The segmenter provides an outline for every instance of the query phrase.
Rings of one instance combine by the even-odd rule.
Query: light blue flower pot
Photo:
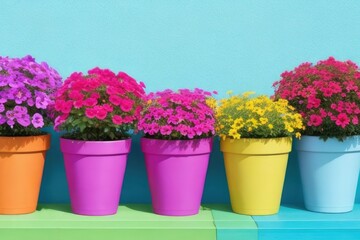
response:
[[[332,213],[339,213],[352,211],[354,204],[357,185],[360,167],[360,136],[354,136],[346,138],[342,143],[336,139],[329,139],[325,141],[317,137],[309,136],[304,136],[295,142],[295,149],[297,150],[305,204],[306,209],[317,212]]]

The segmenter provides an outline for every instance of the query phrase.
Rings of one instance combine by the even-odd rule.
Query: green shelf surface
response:
[[[222,240],[232,240],[236,239],[253,240],[257,240],[258,238],[257,230],[257,226],[255,222],[251,216],[242,215],[238,214],[232,212],[230,205],[216,205],[218,204],[211,205],[205,205],[205,207],[211,209],[217,231],[217,239]]]
[[[216,230],[210,209],[201,208],[199,214],[193,216],[181,217],[169,217],[157,215],[153,213],[150,205],[141,205],[136,204],[132,205],[119,206],[118,213],[110,216],[102,216],[96,217],[75,215],[71,213],[70,205],[40,205],[37,211],[31,214],[21,215],[0,215],[0,240],[7,240],[65,240],[82,239],[93,240],[104,239],[108,240],[119,239],[175,239],[173,240],[182,239],[216,239]]]

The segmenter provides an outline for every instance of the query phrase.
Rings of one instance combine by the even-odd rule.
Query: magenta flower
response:
[[[4,104],[0,103],[0,113],[1,113],[5,111],[5,107]]]
[[[170,135],[172,132],[172,127],[170,126],[162,126],[160,129],[160,133],[163,135]]]
[[[215,121],[213,109],[210,108],[206,103],[207,97],[211,96],[211,93],[198,89],[193,90],[185,89],[181,89],[177,92],[173,92],[172,90],[167,89],[161,92],[151,93],[147,96],[148,104],[141,116],[138,126],[139,130],[141,130],[145,133],[147,137],[161,139],[188,139],[210,137],[214,135],[215,131]]]

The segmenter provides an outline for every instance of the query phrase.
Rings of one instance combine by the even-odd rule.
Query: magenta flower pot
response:
[[[193,140],[162,140],[141,138],[141,147],[144,154],[149,183],[152,199],[153,211],[157,214],[171,216],[184,216],[197,214],[199,211],[206,175],[210,153],[212,148],[213,140],[212,138]]]
[[[72,211],[77,214],[94,216],[111,215],[117,212],[126,165],[127,160],[127,156],[130,151],[131,145],[131,139],[115,141],[82,141],[65,139],[61,138],[60,143],[61,151],[63,152],[67,179],[69,188]]]

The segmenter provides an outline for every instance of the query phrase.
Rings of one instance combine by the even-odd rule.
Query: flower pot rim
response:
[[[4,136],[0,135],[0,138],[6,138],[10,139],[14,138],[18,139],[20,138],[29,139],[27,138],[42,137],[51,136],[51,134],[49,133],[43,133],[45,134],[38,135],[22,136]]]
[[[107,140],[103,141],[93,140],[83,140],[73,139],[65,138],[62,136],[61,135],[60,139],[68,141],[79,142],[90,142],[94,143],[99,142],[97,143],[110,142],[108,143],[117,142],[131,140],[133,139],[131,137],[123,139],[115,140]]]
[[[264,138],[249,138],[241,137],[240,139],[236,139],[226,138],[225,140],[221,139],[221,141],[233,141],[246,140],[248,141],[255,140],[253,141],[258,140],[268,140],[283,139],[290,139],[294,138],[291,136],[287,136],[289,137],[280,137]]]
[[[220,150],[225,153],[233,153],[247,155],[267,155],[286,154],[291,152],[292,146],[292,137],[283,137],[279,138],[250,138],[230,139],[220,140]]]
[[[61,152],[65,153],[83,155],[109,155],[128,154],[131,149],[132,138],[122,140],[110,141],[88,141],[60,138],[60,148]]]
[[[195,139],[169,139],[171,140],[163,139],[150,138],[148,137],[142,136],[141,139],[151,140],[160,141],[175,141],[173,142],[178,141],[197,141],[209,139],[213,139],[215,136],[203,138]]]
[[[140,140],[140,144],[142,152],[149,154],[166,155],[191,155],[208,154],[211,152],[214,138],[210,136],[210,138],[195,139],[187,140],[165,140],[161,139],[141,138]]]
[[[317,136],[311,136],[305,135],[299,140],[295,140],[295,149],[299,151],[312,152],[330,152],[334,153],[336,152],[340,153],[349,152],[356,152],[360,151],[360,135],[356,135],[347,137],[344,141],[340,141],[336,138],[329,138],[325,141]]]
[[[3,153],[15,153],[40,152],[48,150],[50,147],[51,134],[47,133],[48,134],[29,136],[0,136],[0,152]]]

